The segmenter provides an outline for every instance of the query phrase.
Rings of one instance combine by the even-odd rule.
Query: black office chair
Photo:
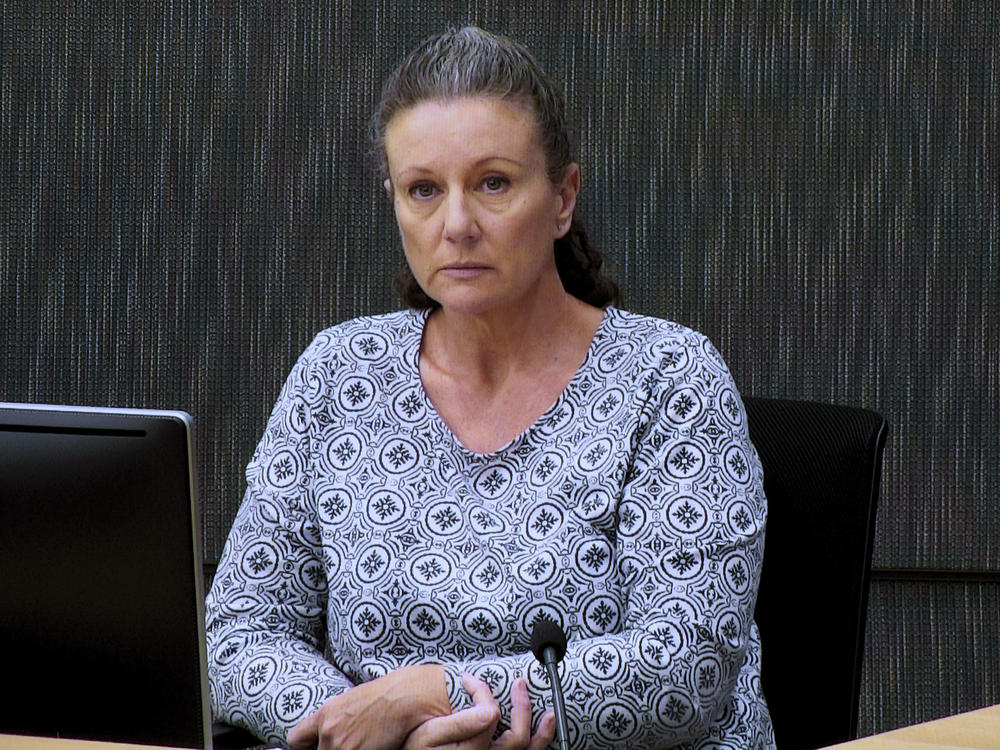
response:
[[[750,436],[762,460],[769,513],[763,567],[755,615],[762,639],[762,689],[770,707],[778,750],[808,750],[856,738],[866,616],[877,501],[888,424],[882,416],[869,410],[816,403],[746,397]]]

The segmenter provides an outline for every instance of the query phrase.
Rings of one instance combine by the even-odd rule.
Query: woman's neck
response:
[[[573,297],[560,288],[559,293],[546,298],[536,297],[532,303],[515,309],[481,315],[460,314],[443,308],[433,312],[426,323],[420,355],[436,368],[450,377],[467,383],[476,382],[487,388],[496,387],[514,373],[527,372],[541,375],[552,370],[564,370],[568,366],[578,368],[604,312]]]
[[[428,317],[421,346],[420,376],[425,392],[438,413],[458,440],[469,450],[485,454],[495,452],[529,428],[551,406],[570,383],[584,361],[605,313],[566,294],[564,299],[511,316],[486,318],[449,315],[449,310],[440,309]]]

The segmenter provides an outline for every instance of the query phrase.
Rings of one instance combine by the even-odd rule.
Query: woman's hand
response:
[[[495,741],[491,741],[499,718],[499,707],[487,684],[470,674],[464,674],[463,685],[472,698],[474,704],[471,708],[427,721],[409,736],[403,750],[544,750],[555,736],[555,717],[551,712],[545,713],[534,736],[531,732],[532,708],[525,681],[521,679],[516,680],[512,689],[512,707],[511,726]]]
[[[288,746],[293,750],[397,750],[411,732],[436,717],[449,717],[451,712],[443,667],[439,665],[427,664],[404,667],[375,680],[358,685],[331,699],[292,728],[287,737]]]
[[[491,740],[500,716],[499,706],[488,685],[469,673],[464,673],[462,677],[463,686],[472,698],[473,706],[446,716],[432,718],[420,726],[408,736],[402,750],[487,750],[490,746]]]

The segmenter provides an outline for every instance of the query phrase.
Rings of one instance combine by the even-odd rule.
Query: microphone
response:
[[[531,636],[531,649],[536,659],[546,667],[552,692],[554,708],[557,724],[557,736],[560,750],[569,750],[568,734],[563,693],[557,666],[565,654],[567,641],[565,633],[558,624],[551,620],[542,618],[535,622]]]

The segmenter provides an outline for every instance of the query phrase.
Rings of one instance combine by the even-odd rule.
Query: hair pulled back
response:
[[[473,27],[451,29],[426,39],[411,52],[387,79],[372,121],[372,140],[382,179],[389,177],[384,140],[387,125],[397,113],[425,101],[472,97],[481,97],[514,100],[529,107],[538,126],[550,180],[558,185],[573,161],[563,99],[529,51],[516,41]],[[574,215],[568,233],[554,242],[555,263],[563,286],[568,293],[592,305],[603,307],[618,302],[618,286],[602,274],[603,256],[590,242],[580,221]],[[440,306],[418,284],[405,263],[396,280],[396,287],[404,302],[412,308],[429,309]]]

